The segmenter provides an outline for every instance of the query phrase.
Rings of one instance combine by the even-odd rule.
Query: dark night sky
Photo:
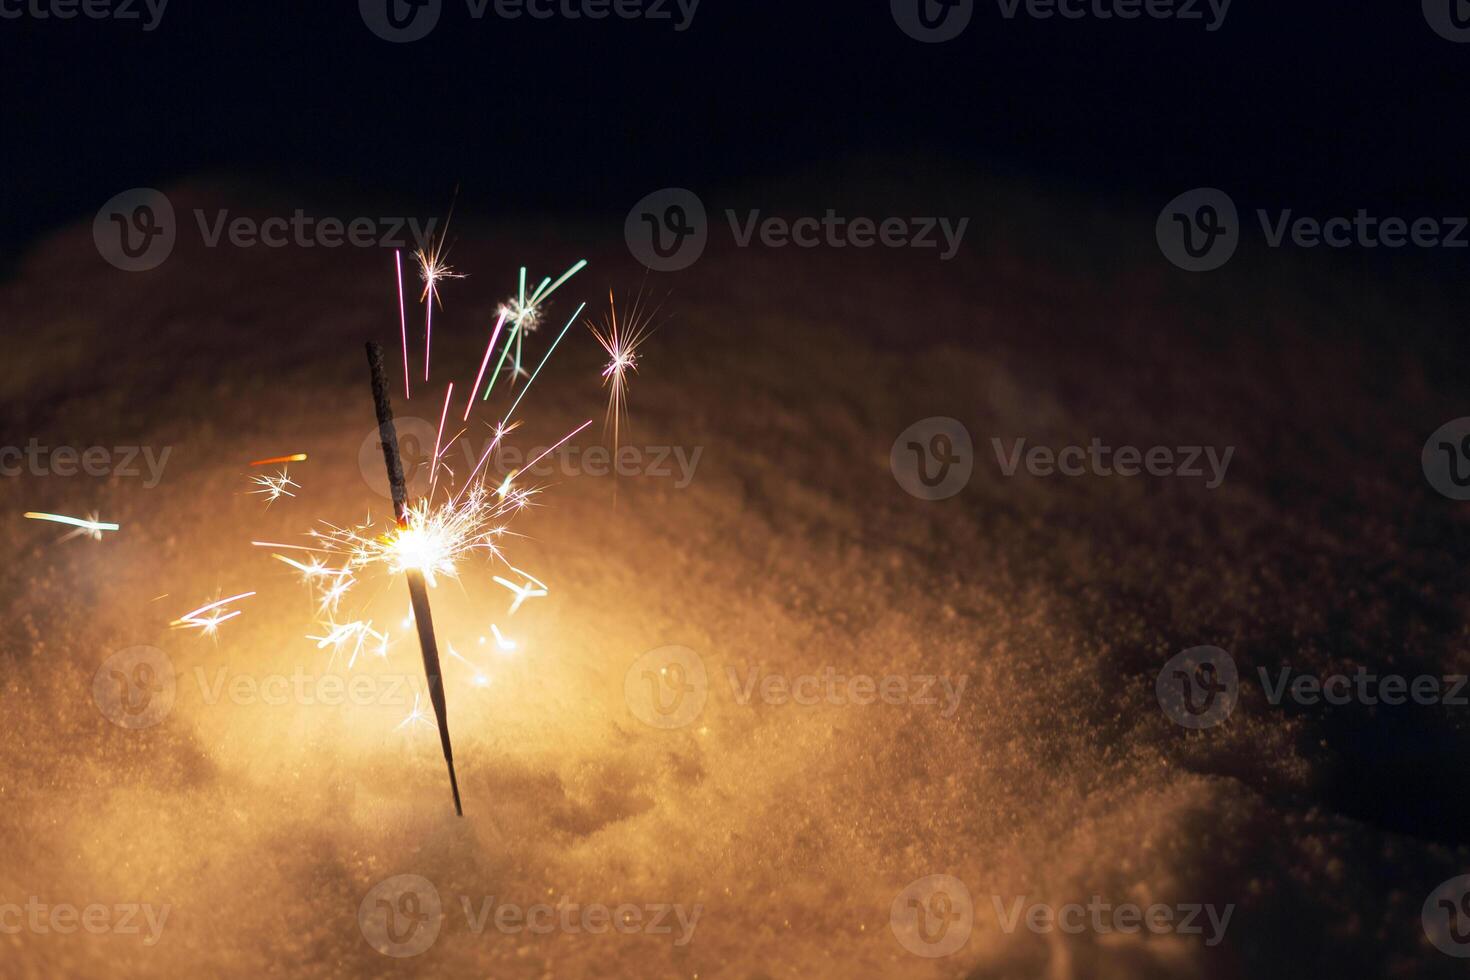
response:
[[[886,1],[799,4],[703,0],[687,32],[665,22],[470,19],[464,0],[447,0],[438,26],[424,41],[390,45],[368,31],[354,2],[173,2],[154,31],[112,20],[0,19],[5,164],[3,244],[13,248],[55,224],[89,215],[115,191],[201,173],[235,173],[406,196],[412,205],[441,202],[456,181],[476,190],[480,204],[510,213],[534,208],[619,214],[644,193],[662,186],[736,186],[857,156],[901,154],[938,157],[961,169],[1020,174],[1120,200],[1162,201],[1185,188],[1212,184],[1227,188],[1248,206],[1467,213],[1463,176],[1470,137],[1461,117],[1470,79],[1470,47],[1438,38],[1416,3],[1236,2],[1218,33],[1198,22],[1006,20],[996,2],[979,1],[969,30],[947,44],[921,45],[899,32]],[[6,9],[48,0],[3,0]]]

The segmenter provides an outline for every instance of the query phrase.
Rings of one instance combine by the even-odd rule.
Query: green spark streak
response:
[[[517,304],[522,313],[532,310],[543,301],[548,298],[562,285],[588,265],[588,260],[582,258],[552,283],[551,277],[546,277],[532,294],[528,303],[526,296],[526,267],[521,267],[520,272]],[[488,400],[513,346],[515,351],[514,373],[520,373],[523,336],[519,315],[507,335],[501,356],[482,396],[482,401]]]
[[[542,361],[531,375],[527,383],[505,416],[501,426],[502,430],[507,422],[508,423],[520,401],[529,390],[540,371],[549,360],[557,346],[585,307],[585,302],[579,306],[548,350]]]

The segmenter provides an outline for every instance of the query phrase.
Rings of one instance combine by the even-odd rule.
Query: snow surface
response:
[[[0,975],[19,976],[949,977],[1452,976],[1464,969],[1425,939],[1420,904],[1439,883],[1468,870],[1464,708],[1274,708],[1251,682],[1226,725],[1196,733],[1172,724],[1155,702],[1154,675],[1179,650],[1214,643],[1254,669],[1467,672],[1463,509],[1431,491],[1418,468],[1423,438],[1465,407],[1443,366],[1415,355],[1412,340],[1444,327],[1429,299],[1284,256],[1243,255],[1213,278],[1178,274],[1151,249],[1152,214],[1116,219],[998,184],[968,202],[976,219],[963,256],[946,265],[931,254],[734,250],[717,244],[688,272],[643,278],[613,228],[570,224],[510,229],[459,218],[451,262],[469,278],[446,285],[435,337],[436,380],[467,383],[520,262],[545,275],[587,256],[592,266],[559,295],[549,319],[644,288],[665,314],[631,388],[631,445],[703,448],[694,479],[610,478],[559,475],[516,525],[510,560],[551,585],[510,619],[494,567],[476,563],[432,593],[441,642],[473,652],[493,621],[523,645],[511,658],[483,654],[488,687],[451,673],[450,720],[466,814],[455,818],[434,730],[400,723],[405,706],[209,702],[213,679],[330,672],[301,583],[250,540],[292,541],[319,518],[348,521],[385,512],[357,465],[373,421],[362,341],[397,342],[390,257],[374,250],[203,249],[191,234],[155,273],[122,274],[96,257],[88,219],[37,244],[0,288],[9,347],[0,388],[7,443],[172,447],[162,479],[24,476],[0,480],[5,739],[0,740],[0,901],[170,905],[158,943],[129,934],[0,933]],[[991,439],[1238,447],[1220,490],[1190,480],[1000,477]],[[1003,932],[991,898],[1084,903],[1095,894],[1114,902],[1235,904],[1225,941],[1213,948],[1196,936]],[[829,667],[846,674],[969,677],[956,712],[929,705],[739,704],[726,670],[801,675]],[[669,904],[703,907],[691,942],[670,935],[473,932],[459,901]],[[930,415],[960,418],[976,439],[976,473],[960,496],[932,504],[907,495],[889,470],[897,433]],[[598,347],[580,325],[534,389],[520,445],[543,444],[604,408]],[[174,707],[156,726],[132,731],[109,722],[93,698],[94,674],[110,655],[136,645],[164,650],[178,675]],[[415,958],[385,957],[365,939],[358,908],[374,885],[396,874],[423,875],[445,903],[438,940]],[[911,954],[889,926],[892,902],[912,881],[937,873],[963,880],[975,901],[974,931],[951,957]],[[709,671],[708,701],[687,727],[651,728],[631,711],[624,680],[640,655],[673,644],[695,651]],[[389,659],[353,668],[390,684],[422,674],[399,583],[383,583],[370,601],[395,634]],[[303,450],[298,496],[269,506],[248,493],[249,459]],[[206,599],[257,589],[214,640],[167,624]],[[18,518],[33,509],[118,520],[121,533],[57,544],[63,529]],[[176,209],[241,205],[217,185],[170,188]],[[437,415],[438,398],[397,392],[399,414]]]

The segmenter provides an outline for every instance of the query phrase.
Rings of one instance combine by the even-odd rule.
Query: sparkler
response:
[[[406,484],[399,452],[381,345],[369,342],[367,346],[374,402],[389,483],[398,524],[398,554],[405,562],[402,568],[408,583],[413,614],[419,638],[430,698],[436,717],[443,751],[447,765],[456,814],[463,815],[447,721],[447,709],[436,639],[434,632],[423,563],[429,563],[431,570],[438,561],[437,551],[432,546],[435,540],[424,533],[424,525],[414,526],[407,500]]]
[[[583,259],[554,281],[549,277],[527,294],[524,267],[517,299],[500,308],[460,420],[467,422],[483,382],[483,401],[512,357],[510,373],[526,379],[492,431],[492,438],[469,473],[447,488],[439,484],[440,471],[455,477],[442,458],[465,431],[453,432],[447,421],[457,384],[448,384],[443,395],[426,496],[409,499],[381,346],[367,344],[374,403],[394,512],[393,526],[384,529],[369,517],[362,524],[340,526],[325,522],[310,533],[310,544],[290,545],[255,540],[252,544],[273,549],[272,557],[295,570],[317,595],[320,629],[307,637],[321,650],[331,650],[333,660],[345,653],[349,669],[365,654],[386,659],[391,638],[364,615],[338,615],[338,609],[365,573],[376,567],[406,578],[410,598],[408,619],[417,632],[427,685],[427,707],[418,700],[399,728],[427,721],[429,707],[433,708],[457,814],[463,815],[447,715],[444,667],[458,668],[441,658],[427,592],[442,578],[458,579],[461,561],[478,554],[504,563],[509,571],[493,580],[512,594],[507,615],[513,615],[526,601],[549,595],[547,584],[507,562],[501,548],[510,520],[540,492],[536,487],[519,485],[516,480],[593,423],[589,418],[518,470],[493,479],[485,468],[495,450],[522,424],[516,414],[536,380],[586,306],[579,304],[532,372],[521,369],[521,338],[538,326],[546,299],[587,264]],[[457,277],[443,261],[440,245],[416,253],[424,283],[426,379],[438,282]],[[204,606],[176,622],[212,633],[218,624],[240,613],[225,609],[233,599]],[[410,380],[401,255],[395,254],[406,395]],[[283,469],[278,477],[255,477],[263,492],[273,500],[296,487]],[[490,674],[445,642],[444,654],[469,668],[474,686],[489,687]],[[621,323],[617,342],[622,370],[631,370],[633,350],[641,336],[625,338]],[[495,650],[502,657],[513,656],[519,645],[491,622]],[[284,457],[260,461],[261,465],[287,461]],[[489,363],[498,350],[499,361],[491,371]]]

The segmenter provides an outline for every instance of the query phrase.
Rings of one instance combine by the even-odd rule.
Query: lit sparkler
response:
[[[380,437],[393,500],[393,521],[386,525],[370,518],[353,526],[323,522],[309,533],[310,543],[287,545],[257,540],[252,544],[273,549],[272,556],[295,570],[316,595],[321,628],[308,637],[319,649],[347,657],[349,669],[365,654],[386,658],[390,639],[368,618],[349,613],[339,617],[355,587],[375,571],[407,580],[411,607],[403,624],[419,634],[428,698],[439,731],[457,813],[462,812],[446,715],[445,685],[427,592],[445,578],[457,579],[465,562],[474,556],[504,564],[509,571],[492,579],[512,594],[508,614],[513,616],[528,599],[546,596],[550,590],[540,579],[511,565],[502,551],[512,518],[531,503],[541,488],[520,483],[518,478],[593,423],[588,419],[517,471],[494,477],[486,467],[495,450],[523,423],[516,414],[536,380],[586,305],[579,305],[531,372],[521,368],[524,337],[539,325],[545,300],[587,264],[583,259],[554,281],[548,277],[527,294],[524,267],[517,298],[500,308],[460,421],[467,422],[483,383],[482,401],[488,398],[509,360],[512,374],[525,377],[509,407],[490,430],[493,436],[471,471],[459,480],[443,461],[448,448],[461,436],[446,428],[456,385],[445,388],[426,495],[408,499],[380,347],[368,345]],[[416,253],[424,286],[426,381],[429,367],[433,307],[438,301],[438,285],[444,278],[460,278],[444,262],[441,243]],[[211,631],[234,614],[225,609],[232,600],[224,600],[191,613],[179,622]],[[489,686],[490,675],[446,642],[447,665],[464,664],[475,686]],[[630,370],[641,329],[625,334],[626,326],[618,322],[615,344],[626,354],[622,370]],[[405,312],[402,307],[402,258],[396,254],[406,395],[410,379]],[[509,657],[518,647],[492,622],[495,650]],[[414,707],[399,728],[429,720],[416,695]],[[296,484],[279,484],[281,496]]]

